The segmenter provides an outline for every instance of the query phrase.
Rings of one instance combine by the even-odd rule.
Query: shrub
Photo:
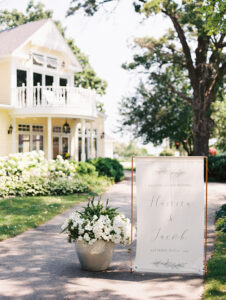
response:
[[[208,176],[210,180],[213,180],[226,182],[226,156],[210,156],[208,159]]]
[[[112,182],[106,178],[99,178],[94,166],[87,163],[79,163],[79,166],[75,161],[65,160],[59,155],[56,160],[46,160],[44,156],[44,152],[40,151],[38,152],[34,151],[27,153],[21,153],[10,155],[7,157],[0,158],[0,197],[17,196],[32,196],[55,195],[63,195],[77,193],[90,192],[99,193]]]
[[[90,163],[86,162],[79,162],[77,168],[77,172],[80,174],[85,174],[96,175],[97,173],[96,174],[96,169],[94,165]]]
[[[89,162],[95,166],[96,170],[99,174],[99,175],[106,176],[107,176],[114,179],[115,182],[117,182],[121,181],[124,177],[124,172],[123,167],[119,162],[117,159],[105,158],[97,158],[95,159],[87,161]]]
[[[224,204],[216,213],[216,221],[217,219],[216,226],[216,230],[219,231],[226,232],[226,204]]]
[[[160,156],[173,156],[174,155],[172,151],[169,149],[165,149],[167,150],[163,150],[159,155]]]

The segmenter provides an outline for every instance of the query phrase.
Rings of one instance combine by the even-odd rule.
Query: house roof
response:
[[[30,22],[7,30],[1,31],[0,32],[0,55],[9,55],[15,50],[23,43],[45,23],[48,22],[48,19],[38,20],[40,21]]]
[[[44,19],[37,21],[31,22],[6,30],[0,32],[0,56],[6,56],[13,55],[22,47],[27,43],[31,41],[40,46],[49,48],[60,51],[65,53],[70,61],[74,72],[79,72],[83,70],[78,60],[58,29],[54,22],[50,19]]]

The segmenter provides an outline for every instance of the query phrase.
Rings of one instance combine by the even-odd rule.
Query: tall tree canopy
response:
[[[5,10],[0,10],[0,30],[4,30],[10,28],[26,23],[43,19],[52,18],[53,14],[53,11],[46,9],[44,4],[40,2],[36,4],[31,0],[28,4],[25,14],[15,9],[11,11]],[[80,63],[83,69],[80,73],[75,73],[75,78],[74,82],[75,86],[82,86],[80,87],[95,89],[98,94],[104,95],[107,86],[107,82],[98,77],[93,69],[90,64],[87,56],[75,45],[75,41],[72,39],[66,39],[66,40]],[[66,29],[60,21],[55,21],[58,28],[64,37]]]
[[[170,92],[178,101],[184,101],[185,105],[189,105],[192,112],[192,133],[194,145],[193,155],[208,155],[208,142],[214,127],[214,123],[211,117],[212,110],[211,105],[216,99],[221,100],[226,69],[226,65],[225,54],[222,49],[226,46],[225,39],[226,30],[225,19],[226,8],[225,1],[219,0],[184,0],[181,2],[170,0],[136,0],[134,3],[135,10],[139,13],[145,14],[148,17],[160,13],[171,21],[173,29],[159,39],[147,38],[136,39],[135,43],[143,50],[141,54],[135,55],[132,62],[125,65],[128,70],[135,69],[148,74],[148,78],[144,85],[149,85],[148,91],[156,84],[156,94],[163,81],[166,87],[165,90]],[[71,6],[68,11],[68,16],[80,9],[84,10],[85,14],[92,15],[103,5],[121,0],[71,0]],[[169,76],[170,70],[172,74],[172,68],[178,70],[176,76]],[[137,95],[127,100],[129,106]],[[124,122],[129,122],[129,118],[124,114]],[[146,119],[150,117],[147,106],[146,115]],[[139,123],[136,123],[138,130],[141,130]],[[143,95],[138,90],[139,98]],[[133,111],[138,103],[134,103]],[[152,92],[151,96],[158,96]],[[149,126],[146,126],[146,130],[149,131]],[[173,99],[169,97],[169,102]],[[132,112],[131,110],[126,113]]]

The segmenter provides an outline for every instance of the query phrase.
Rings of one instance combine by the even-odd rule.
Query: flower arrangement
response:
[[[125,245],[130,243],[131,225],[130,220],[123,215],[117,212],[117,208],[111,208],[108,204],[108,199],[105,206],[98,200],[96,205],[93,198],[87,205],[82,211],[74,211],[64,223],[62,226],[62,231],[68,234],[68,242],[77,241],[84,241],[90,245],[94,244],[98,240],[103,240],[108,242],[112,242],[116,244],[121,244]]]

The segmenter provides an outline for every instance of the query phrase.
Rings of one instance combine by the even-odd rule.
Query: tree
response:
[[[148,89],[142,82],[137,89],[136,95],[132,97],[123,98],[120,109],[120,113],[122,117],[122,125],[121,130],[124,129],[132,130],[135,137],[142,137],[145,143],[151,142],[155,145],[161,144],[165,138],[170,138],[171,143],[181,142],[180,143],[188,154],[189,155],[193,154],[192,122],[192,110],[190,105],[186,103],[178,96],[173,94],[166,84],[162,81],[152,88]]]
[[[148,152],[145,148],[141,148],[136,145],[133,141],[130,141],[129,144],[121,143],[115,143],[113,144],[114,150],[114,154],[116,154],[121,158],[126,159],[130,159],[132,155],[139,156],[143,156],[148,155]]]
[[[218,125],[214,128],[213,137],[218,139],[215,145],[222,153],[226,153],[226,99],[223,100],[225,101],[216,101],[213,105],[213,118],[215,122]]]
[[[222,99],[223,83],[223,79],[226,72],[226,66],[225,53],[222,51],[225,46],[225,22],[221,17],[226,13],[226,6],[222,4],[222,0],[185,0],[181,2],[170,0],[137,0],[134,4],[135,9],[138,13],[142,13],[149,17],[154,14],[160,13],[171,20],[174,29],[158,40],[150,38],[137,39],[136,42],[143,50],[143,55],[134,55],[133,69],[140,66],[138,62],[142,61],[142,57],[149,58],[149,63],[144,67],[144,71],[149,73],[149,79],[151,83],[153,78],[158,77],[160,81],[167,77],[166,83],[169,89],[176,95],[191,106],[193,119],[193,123],[192,127],[194,146],[193,155],[208,155],[208,142],[212,131],[214,127],[214,123],[211,117],[211,104],[218,99]],[[87,15],[93,15],[101,6],[117,0],[72,0],[68,13],[69,16],[79,9],[83,9]],[[181,69],[179,73],[186,77],[189,84],[187,91],[183,91],[180,85],[175,85],[175,82],[168,77],[166,73],[169,67]],[[205,7],[205,13],[202,12]]]
[[[38,20],[52,18],[54,12],[50,10],[45,10],[45,7],[43,3],[39,2],[35,5],[33,0],[28,3],[25,14],[15,9],[11,11],[5,10],[0,10],[0,30],[4,30],[10,28]],[[105,92],[107,86],[107,82],[98,77],[93,69],[90,64],[87,56],[75,45],[75,41],[72,39],[65,39],[80,63],[83,69],[81,72],[75,73],[74,78],[75,76],[74,82],[75,86],[81,86],[87,88],[95,89],[97,93],[103,95]],[[62,34],[65,37],[66,28],[62,25],[60,21],[55,21],[55,23]]]

